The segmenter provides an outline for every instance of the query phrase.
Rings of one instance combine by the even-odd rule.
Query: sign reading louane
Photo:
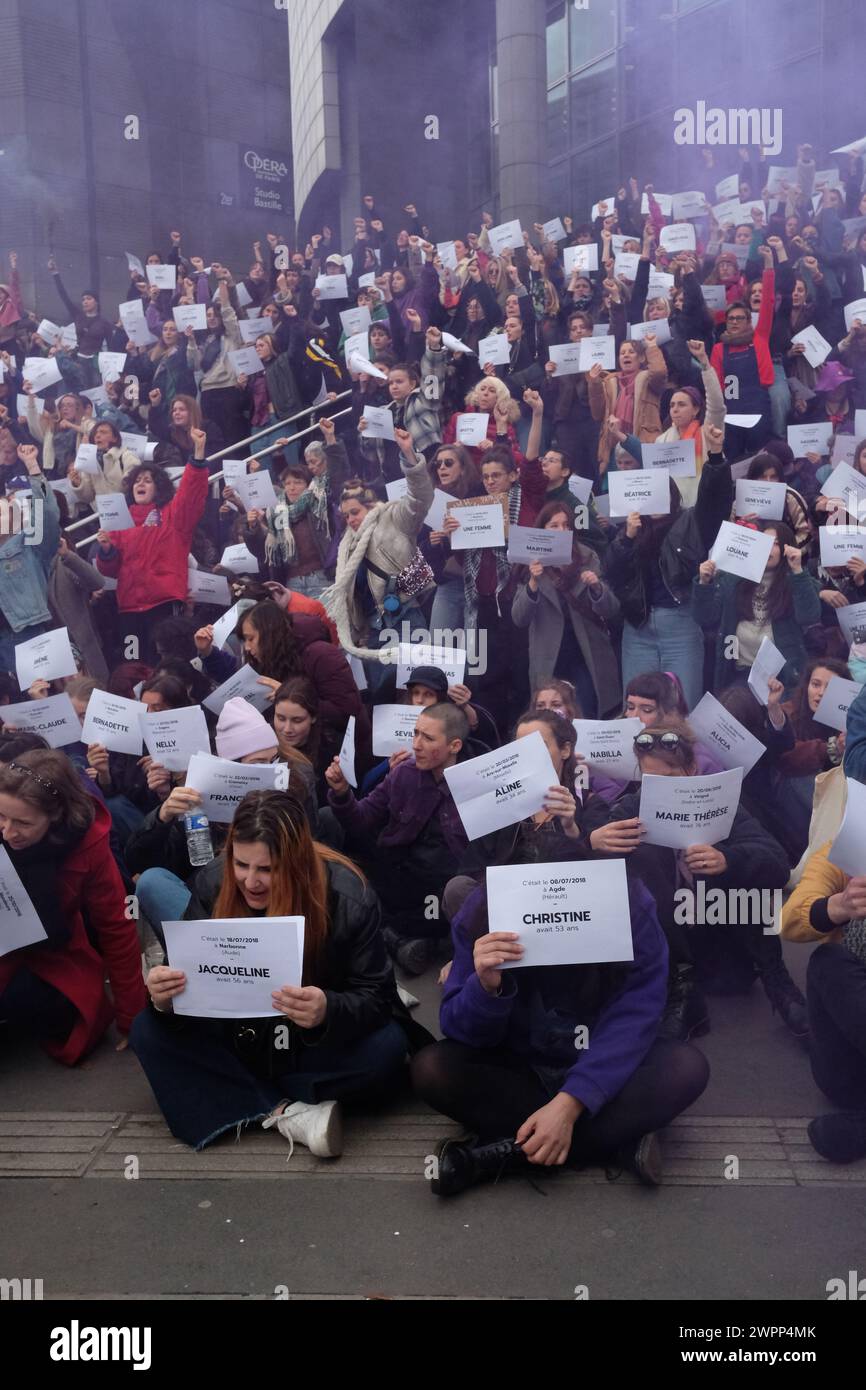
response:
[[[240,145],[239,150],[239,205],[244,208],[261,209],[278,213],[290,213],[292,205],[292,186],[290,160],[285,155],[253,145]]]

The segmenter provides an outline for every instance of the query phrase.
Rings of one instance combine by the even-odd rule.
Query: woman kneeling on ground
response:
[[[276,1127],[293,1147],[297,1141],[319,1157],[337,1157],[342,1151],[339,1100],[351,1096],[353,1101],[394,1092],[401,1080],[409,1043],[401,1023],[409,1020],[400,1002],[379,927],[380,909],[376,895],[352,862],[313,840],[301,804],[287,792],[251,792],[239,803],[223,855],[198,874],[183,917],[188,920],[298,916],[305,920],[303,985],[278,987],[272,994],[274,1018],[222,1021],[173,1014],[172,1000],[186,989],[186,975],[168,965],[152,968],[146,982],[151,1004],[134,1022],[130,1039],[173,1135],[198,1150],[225,1133],[262,1119],[264,1128]],[[288,1048],[278,1027],[287,1025],[291,1033]]]

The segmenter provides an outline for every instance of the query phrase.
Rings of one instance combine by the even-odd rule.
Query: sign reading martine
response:
[[[240,145],[239,150],[239,205],[244,208],[264,210],[282,214],[291,212],[292,202],[291,173],[289,159],[281,153],[250,145]]]

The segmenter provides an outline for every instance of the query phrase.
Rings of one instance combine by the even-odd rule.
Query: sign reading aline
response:
[[[289,160],[280,153],[242,144],[239,148],[239,205],[244,208],[261,209],[278,213],[290,213],[292,206],[292,198]]]

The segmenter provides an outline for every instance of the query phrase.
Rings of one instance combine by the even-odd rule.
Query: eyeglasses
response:
[[[681,744],[681,739],[679,734],[673,731],[655,732],[646,730],[635,736],[634,741],[634,747],[639,750],[648,750],[653,749],[657,746],[670,750],[679,748]]]
[[[748,321],[747,315],[742,314],[732,314],[727,317],[727,323],[744,323]]]

